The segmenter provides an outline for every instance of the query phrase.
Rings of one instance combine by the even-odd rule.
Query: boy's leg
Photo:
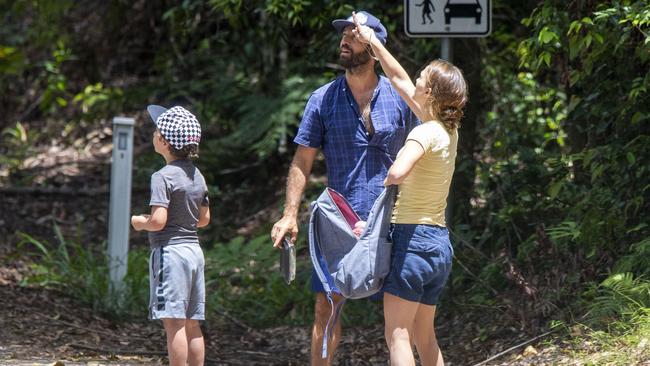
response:
[[[414,340],[422,366],[444,366],[444,362],[442,354],[439,348],[435,334],[434,324],[436,305],[430,305],[420,304],[416,313],[414,325]]]
[[[324,292],[316,292],[315,313],[315,318],[312,330],[311,349],[311,366],[326,366],[330,365],[334,357],[341,335],[341,323],[340,318],[336,323],[332,336],[328,341],[328,358],[322,358],[322,346],[325,329],[332,313],[332,308]],[[333,294],[333,301],[335,307],[343,301],[343,297],[337,294]]]
[[[188,360],[189,366],[202,366],[204,363],[205,351],[204,340],[200,325],[198,320],[194,320],[188,319],[186,322],[186,330],[189,354],[188,352]]]
[[[188,348],[185,324],[185,319],[162,318],[162,321],[166,332],[168,353],[170,366],[186,366],[188,354]]]
[[[401,366],[403,365],[414,366],[415,362],[412,350],[412,336],[413,324],[419,303],[406,300],[385,292],[384,297],[385,338],[390,352],[391,366]]]

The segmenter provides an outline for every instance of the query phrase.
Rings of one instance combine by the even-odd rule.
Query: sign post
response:
[[[123,289],[123,280],[127,271],[130,213],[131,187],[133,148],[133,140],[134,118],[116,117],[113,120],[113,146],[111,172],[109,218],[108,248],[109,264],[109,274],[111,291],[120,294]]]

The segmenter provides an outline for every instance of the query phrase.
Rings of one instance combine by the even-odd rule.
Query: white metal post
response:
[[[123,280],[127,271],[128,246],[129,240],[130,209],[133,150],[133,140],[134,118],[116,117],[113,120],[113,143],[110,190],[109,225],[108,241],[109,271],[111,291],[121,293],[124,287]]]
[[[445,37],[446,38],[441,38],[441,59],[443,59],[450,62],[453,62],[452,57],[453,59],[453,51],[451,42],[451,38]]]

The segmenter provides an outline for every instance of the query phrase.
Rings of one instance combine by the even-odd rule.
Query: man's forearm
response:
[[[286,193],[286,200],[284,212],[284,216],[288,216],[297,217],[302,195],[305,189],[309,172],[305,172],[303,167],[299,166],[294,160],[291,165],[288,175]]]
[[[298,212],[302,196],[308,180],[317,151],[317,149],[303,146],[299,146],[292,161],[287,179],[286,198],[284,213],[284,217],[297,217]]]

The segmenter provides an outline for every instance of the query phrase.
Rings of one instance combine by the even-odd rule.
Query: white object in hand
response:
[[[354,235],[358,238],[360,237],[364,230],[365,229],[366,223],[365,221],[358,221],[357,223],[356,221],[353,231]]]

